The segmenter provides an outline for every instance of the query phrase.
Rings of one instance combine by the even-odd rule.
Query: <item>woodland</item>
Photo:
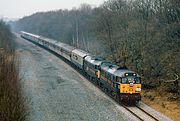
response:
[[[24,17],[14,22],[9,22],[13,30],[18,32],[22,30],[50,38],[72,45],[92,53],[97,56],[101,56],[120,66],[126,66],[130,69],[138,73],[142,76],[142,82],[146,88],[151,88],[158,86],[163,82],[174,79],[174,75],[180,75],[180,0],[109,0],[97,7],[93,7],[87,4],[82,4],[80,7],[69,10],[60,10],[45,12],[39,12],[32,15]]]

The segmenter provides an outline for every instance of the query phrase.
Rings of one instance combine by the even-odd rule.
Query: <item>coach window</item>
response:
[[[66,50],[64,50],[65,54],[69,55],[68,54],[68,51]]]

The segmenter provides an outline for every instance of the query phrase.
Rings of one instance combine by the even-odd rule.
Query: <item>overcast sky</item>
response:
[[[60,9],[71,9],[73,7],[79,7],[82,3],[86,3],[95,6],[97,6],[103,3],[104,0],[0,0],[0,19],[1,17],[16,18],[20,18],[24,16],[30,15],[36,12],[43,11],[55,10]]]

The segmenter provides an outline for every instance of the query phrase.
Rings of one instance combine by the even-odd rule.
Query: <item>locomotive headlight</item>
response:
[[[141,88],[136,88],[136,92],[140,92],[141,90]]]

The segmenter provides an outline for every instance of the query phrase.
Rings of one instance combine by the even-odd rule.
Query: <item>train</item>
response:
[[[23,31],[21,31],[20,34],[21,37],[32,42],[45,48],[59,55],[64,59],[71,64],[77,69],[79,70],[87,77],[106,93],[116,100],[116,101],[124,103],[129,105],[130,104],[137,104],[141,99],[141,79],[140,75],[139,75],[133,71],[127,68],[123,68],[118,66],[107,60],[101,57],[93,55],[90,53],[76,47],[74,47],[64,43],[38,35],[37,35]]]

